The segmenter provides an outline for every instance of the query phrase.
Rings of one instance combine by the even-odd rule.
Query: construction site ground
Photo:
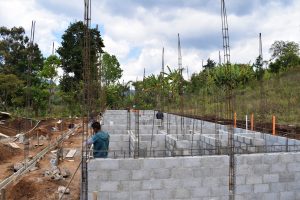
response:
[[[50,169],[51,165],[50,161],[52,152],[49,152],[38,162],[36,170],[27,173],[18,180],[15,181],[6,188],[6,199],[19,200],[27,200],[54,199],[58,199],[58,186],[67,186],[72,176],[75,172],[80,163],[81,159],[80,155],[81,153],[81,129],[79,129],[68,138],[64,140],[62,144],[64,155],[71,149],[76,149],[77,151],[74,157],[70,159],[64,159],[59,161],[58,166],[61,169],[65,168],[70,171],[70,176],[59,180],[55,180],[48,176],[44,175],[45,171]],[[41,122],[35,130],[30,133],[30,144],[29,157],[33,157],[64,132],[68,130],[68,126],[72,123],[76,124],[80,124],[82,120],[64,120],[60,125],[56,125],[57,119],[49,119]],[[16,140],[15,143],[21,148],[14,148],[7,143],[4,142],[0,142],[0,182],[2,181],[14,173],[14,164],[24,162],[24,145]],[[70,194],[64,195],[64,199],[79,199],[80,191],[80,167],[70,185]],[[19,126],[20,123],[11,122],[0,127],[0,133],[6,133],[10,132],[9,136],[13,136],[13,131],[18,132],[16,125]],[[37,137],[38,135],[48,137],[48,139],[39,140],[40,146],[36,146],[38,142]],[[53,127],[57,127],[57,131],[52,130]],[[28,130],[33,127],[27,126]]]

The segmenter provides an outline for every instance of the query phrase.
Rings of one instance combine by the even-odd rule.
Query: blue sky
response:
[[[92,0],[92,26],[98,24],[105,43],[105,51],[117,56],[124,71],[123,80],[132,80],[141,79],[143,75],[143,69],[146,68],[146,74],[158,74],[161,67],[161,51],[165,46],[165,63],[173,68],[177,68],[177,33],[180,33],[183,59],[183,66],[189,69],[189,74],[200,71],[203,59],[204,63],[209,58],[218,61],[218,53],[222,48],[221,22],[220,15],[220,0]],[[261,31],[263,38],[263,48],[264,58],[269,59],[268,49],[275,40],[283,40],[300,41],[300,0],[226,0],[226,4],[229,26],[231,54],[231,61],[237,63],[241,62],[246,63],[253,62],[258,54],[258,35]],[[62,34],[69,24],[83,19],[83,0],[64,1],[60,0],[0,0],[0,26],[23,26],[29,35],[31,20],[36,20],[36,41],[39,45],[44,55],[50,55],[53,40],[57,48],[60,44]]]

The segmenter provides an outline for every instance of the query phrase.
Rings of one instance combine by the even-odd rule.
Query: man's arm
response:
[[[90,145],[94,143],[93,137],[90,137],[86,142],[87,145]]]

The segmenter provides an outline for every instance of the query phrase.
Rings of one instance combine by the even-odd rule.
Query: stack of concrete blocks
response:
[[[184,157],[162,158],[132,159],[99,159],[91,160],[88,167],[88,172],[89,186],[88,191],[89,199],[92,199],[92,192],[98,191],[98,198],[102,200],[159,200],[178,199],[205,200],[209,199],[220,200],[228,200],[228,182],[229,160],[228,156],[204,156],[202,157]]]
[[[121,134],[111,134],[110,137],[109,152],[108,157],[111,158],[115,158],[130,157],[129,152],[129,135]]]
[[[208,155],[223,154],[227,154],[227,148],[225,148],[228,144],[227,136],[223,134],[222,135],[208,134],[201,134],[200,137],[200,141],[199,139],[198,144],[200,151],[200,155]],[[225,136],[227,137],[224,137]]]
[[[235,156],[236,162],[236,194],[235,199],[238,200],[263,199],[266,200],[296,200],[300,199],[300,152],[296,153],[273,153],[263,154],[237,155]]]
[[[258,138],[254,138],[245,134],[242,135],[238,134],[234,134],[235,145],[236,149],[236,153],[257,153],[264,152],[265,146],[265,140],[263,139]]]
[[[182,156],[199,155],[199,151],[196,151],[199,149],[198,144],[198,143],[200,136],[199,134],[186,134],[184,135],[180,134],[177,135],[166,135],[166,154],[169,156]]]

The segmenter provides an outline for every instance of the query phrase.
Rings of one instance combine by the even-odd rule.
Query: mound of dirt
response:
[[[0,144],[0,160],[3,161],[12,157],[21,153],[21,150],[19,149],[12,148],[11,146],[1,143]]]
[[[16,183],[18,184],[13,185],[10,191],[14,191],[13,192],[9,192],[7,196],[7,199],[16,200],[27,200],[33,198],[35,193],[37,192],[37,189],[33,182],[29,180],[23,179]]]

